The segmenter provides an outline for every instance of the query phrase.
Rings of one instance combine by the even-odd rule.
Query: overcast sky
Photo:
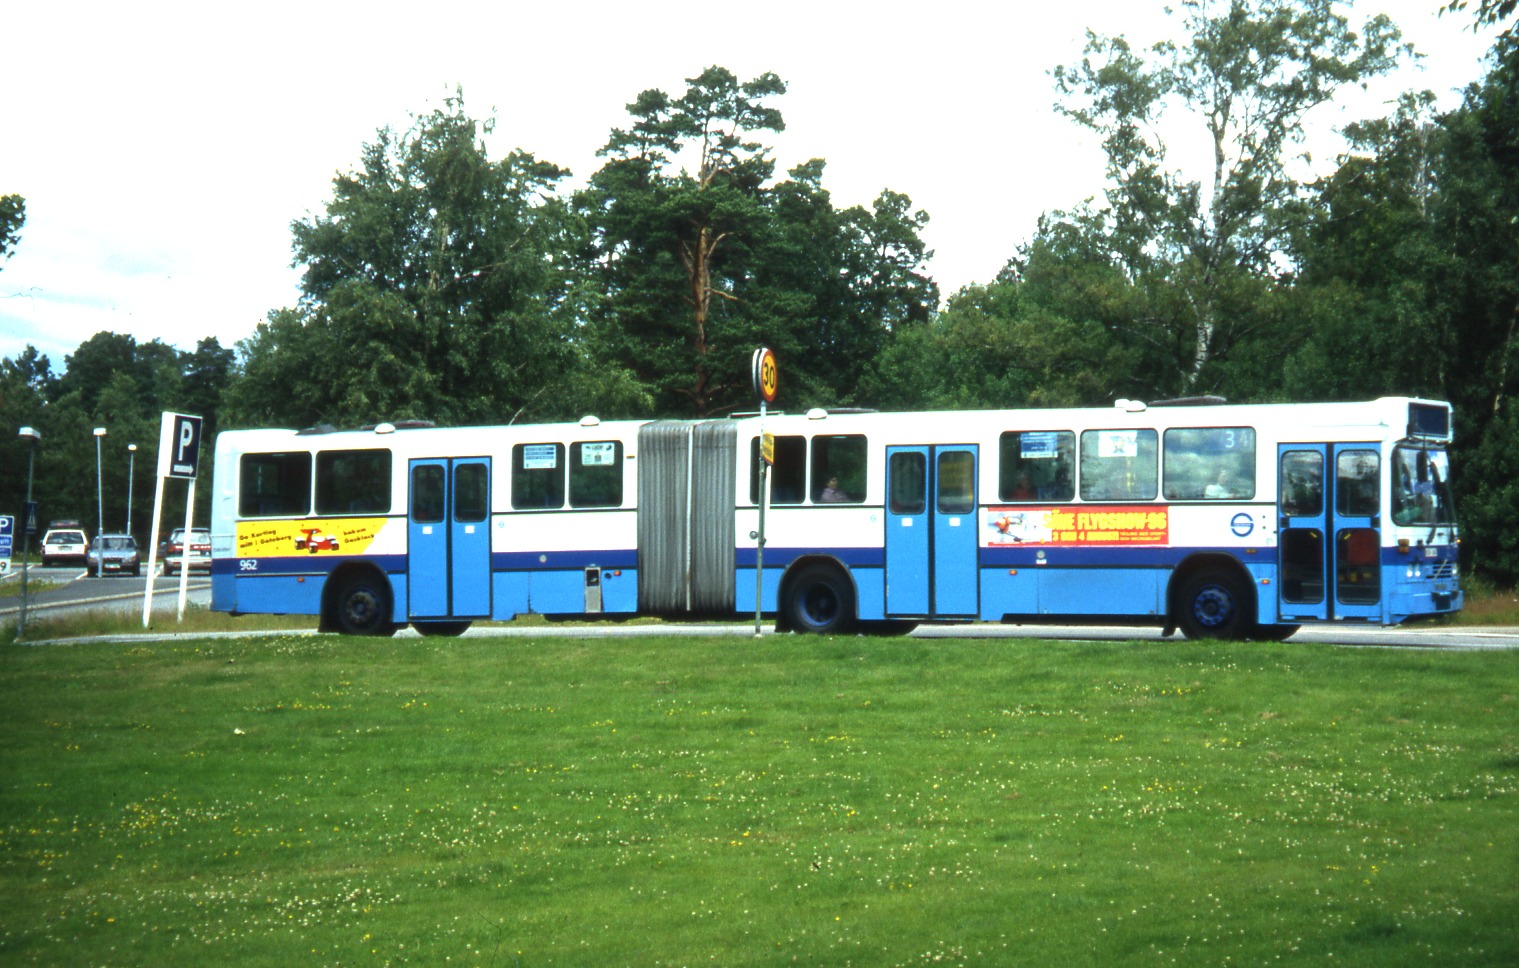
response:
[[[788,130],[770,138],[779,172],[815,156],[828,160],[824,183],[838,207],[869,203],[884,187],[906,194],[932,218],[924,237],[935,253],[928,269],[945,294],[993,278],[1047,210],[1065,208],[1100,192],[1103,160],[1095,141],[1053,111],[1052,67],[1078,62],[1087,27],[1145,46],[1180,29],[1158,0],[1090,0],[1084,3],[846,3],[782,0],[761,4],[539,3],[307,3],[14,3],[5,16],[5,78],[0,83],[0,193],[25,196],[28,215],[20,244],[0,269],[0,356],[14,357],[29,343],[50,356],[56,372],[77,345],[102,329],[190,349],[208,335],[231,347],[272,310],[297,303],[299,272],[291,267],[290,222],[323,210],[334,174],[356,168],[362,147],[385,125],[403,129],[461,85],[470,116],[498,118],[491,157],[519,148],[572,170],[576,185],[592,172],[611,128],[627,124],[626,106],[644,88],[682,94],[685,79],[716,63],[745,79],[773,70],[790,86],[777,102]],[[1478,79],[1491,34],[1473,35],[1467,16],[1435,16],[1442,0],[1362,0],[1349,11],[1353,24],[1386,11],[1425,57],[1419,66],[1317,116],[1326,129],[1358,116],[1380,116],[1401,90],[1428,87],[1452,107],[1462,86]],[[1327,162],[1338,146],[1323,139],[1316,153]]]

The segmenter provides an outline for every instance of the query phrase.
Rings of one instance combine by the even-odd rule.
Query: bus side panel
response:
[[[530,572],[522,571],[506,572],[497,570],[493,574],[493,619],[507,621],[519,614],[526,614],[530,611],[529,602],[529,584]]]
[[[320,615],[324,578],[280,575],[255,577],[225,576],[233,587],[231,604],[225,605],[213,602],[215,610],[252,614]],[[213,593],[216,587],[213,577]]]
[[[569,513],[537,513],[509,512],[493,517],[493,615],[502,621],[516,614],[539,613],[570,614],[586,612],[585,568],[601,568],[601,612],[631,613],[637,610],[639,573],[636,547],[637,512],[623,508]]]
[[[1114,615],[1151,616],[1165,613],[1165,589],[1170,570],[1159,568],[1051,568],[1039,571],[1039,613],[1046,615]]]
[[[755,610],[755,571],[752,550],[748,557],[748,565],[738,567],[735,572],[735,609],[738,616],[748,615],[752,616]],[[776,612],[780,585],[785,569],[780,565],[772,565],[772,557],[767,557],[765,565],[762,594],[763,612],[772,613]]]
[[[866,621],[885,619],[885,568],[857,567],[850,570],[856,586],[858,619]]]
[[[237,612],[236,584],[237,578],[236,573],[218,573],[217,568],[218,562],[213,561],[213,572],[211,580],[211,607],[212,611],[229,612]],[[234,561],[233,568],[237,567]]]
[[[1033,568],[1020,568],[983,569],[981,573],[981,585],[982,621],[998,621],[1005,615],[1038,615],[1038,578]]]

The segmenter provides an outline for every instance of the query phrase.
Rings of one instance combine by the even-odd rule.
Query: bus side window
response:
[[[410,515],[414,522],[422,524],[436,524],[443,522],[446,493],[445,468],[439,464],[416,465],[412,470]]]
[[[1088,501],[1151,501],[1157,496],[1158,474],[1157,458],[1158,434],[1154,429],[1085,430],[1081,437],[1080,476],[1080,491],[1082,499]]]
[[[865,498],[867,475],[867,439],[862,435],[817,436],[812,439],[811,498],[814,503],[861,503]]]
[[[387,449],[373,450],[325,451],[318,454],[316,461],[316,512],[328,515],[389,513],[391,504],[391,452]]]
[[[305,452],[287,453],[246,454],[241,457],[239,479],[239,515],[243,517],[278,516],[304,516],[309,513],[311,496],[311,455]]]
[[[1009,431],[1001,434],[999,444],[999,501],[1006,502],[1050,501],[1067,502],[1074,496],[1075,460],[1074,433],[1066,431]]]
[[[623,474],[622,445],[620,441],[601,441],[597,442],[578,442],[571,445],[571,459],[569,471],[569,488],[570,506],[576,508],[607,507],[620,507],[623,502]]]
[[[1379,491],[1380,465],[1379,454],[1372,450],[1347,450],[1338,455],[1336,470],[1336,512],[1342,516],[1359,517],[1374,517],[1379,511]]]
[[[1211,428],[1174,428],[1166,431],[1163,448],[1164,497],[1168,500],[1247,500],[1254,498],[1256,484],[1256,436],[1252,427],[1215,427]]]
[[[803,504],[806,492],[806,439],[801,436],[775,436],[775,462],[770,471],[771,504]],[[755,470],[751,480],[751,501],[758,505],[760,498],[760,441],[757,436],[751,439],[751,465]]]
[[[564,445],[557,443],[519,444],[513,447],[512,480],[512,508],[522,510],[563,508],[565,491]]]
[[[917,452],[899,452],[891,455],[889,463],[890,492],[888,496],[888,506],[891,513],[905,515],[922,514],[926,508],[926,456]]]
[[[1288,451],[1281,457],[1279,501],[1282,514],[1287,517],[1315,517],[1323,513],[1323,457],[1318,451]]]

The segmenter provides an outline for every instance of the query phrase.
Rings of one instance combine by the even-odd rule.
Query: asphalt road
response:
[[[1288,641],[1345,647],[1486,650],[1519,650],[1519,627],[1419,626],[1386,628],[1344,625],[1305,627]],[[62,583],[29,596],[29,614],[73,607],[113,607],[140,612],[147,577],[116,576],[104,577],[83,576],[82,568],[33,568],[28,581]],[[585,638],[621,638],[657,635],[753,637],[753,623],[703,623],[633,624],[610,622],[584,624],[476,627],[465,633],[469,637],[559,636]],[[980,624],[923,626],[911,633],[916,638],[972,638],[1166,641],[1159,628],[1144,626],[1094,626]],[[153,581],[154,611],[176,608],[179,576],[158,576]],[[0,583],[0,621],[13,620],[19,610],[19,578],[12,576]],[[211,583],[205,575],[191,574],[187,599],[194,604],[209,605]],[[763,623],[762,634],[775,634],[772,623]],[[399,635],[417,635],[408,628]],[[1178,634],[1170,641],[1182,641]]]
[[[33,567],[28,574],[28,614],[68,608],[134,607],[140,612],[148,576],[117,575],[98,577],[87,574],[84,568],[76,567]],[[10,620],[20,611],[20,575],[8,575],[0,585],[0,620]],[[168,576],[158,575],[153,580],[154,610],[176,606],[180,582],[179,575]],[[210,596],[209,576],[191,573],[188,585],[188,602],[209,606]],[[54,586],[38,591],[41,585]]]

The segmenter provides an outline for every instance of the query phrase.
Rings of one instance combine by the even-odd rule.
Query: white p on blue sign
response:
[[[161,418],[158,470],[159,477],[169,477],[193,479],[197,476],[198,457],[201,439],[202,416],[163,412]]]
[[[13,548],[15,517],[8,515],[0,515],[0,575],[9,574]]]

